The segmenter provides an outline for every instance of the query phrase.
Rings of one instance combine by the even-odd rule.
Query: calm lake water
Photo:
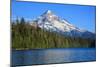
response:
[[[41,49],[27,50],[12,50],[12,55],[11,64],[14,65],[18,66],[19,65],[29,65],[44,64],[59,63],[64,63],[67,62],[65,63],[69,62],[67,63],[72,62],[78,62],[83,61],[81,62],[86,61],[95,61],[96,59],[96,49],[94,48],[66,48],[62,49]]]

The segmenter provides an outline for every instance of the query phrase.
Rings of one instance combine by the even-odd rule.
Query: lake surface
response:
[[[95,61],[96,59],[96,49],[94,48],[62,48],[60,49],[40,49],[26,50],[12,50],[12,55],[11,64],[15,66],[25,65],[29,65],[44,64],[59,63],[64,63],[67,62],[65,63],[69,62],[67,63],[72,62],[81,62],[85,61],[83,62],[88,61]]]

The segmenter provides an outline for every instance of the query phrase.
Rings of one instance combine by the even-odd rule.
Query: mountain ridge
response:
[[[61,18],[53,13],[51,10],[48,10],[41,15],[34,21],[32,22],[36,22],[38,26],[39,27],[45,30],[52,32],[56,32],[61,34],[62,35],[67,36],[65,35],[69,36],[74,37],[79,37],[86,38],[95,39],[95,34],[89,31],[80,29],[72,24],[71,24],[67,21],[66,20]]]

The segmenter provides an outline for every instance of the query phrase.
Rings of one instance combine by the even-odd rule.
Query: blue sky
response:
[[[20,17],[25,17],[23,18],[31,20],[36,18],[45,12],[45,11],[50,10],[55,14],[60,17],[65,19],[71,23],[72,24],[81,29],[90,30],[88,31],[95,32],[95,22],[96,24],[95,20],[95,16],[96,8],[95,6],[84,6],[80,5],[64,4],[56,4],[46,3],[30,2],[21,2],[17,1],[17,2],[13,0],[12,3],[12,9],[11,18],[14,19],[17,17],[22,18]]]

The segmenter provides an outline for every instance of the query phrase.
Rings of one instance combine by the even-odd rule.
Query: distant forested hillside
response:
[[[32,26],[27,22],[26,22],[24,18],[22,18],[19,20],[17,19],[16,21],[12,22],[11,23],[11,27],[12,25],[11,30],[12,34],[11,32],[12,37],[11,35],[12,39],[11,38],[12,42],[12,48],[15,49],[31,49],[46,48],[81,48],[88,47],[86,48],[95,47],[95,40],[86,39],[78,38],[79,37],[75,38],[74,36],[74,38],[67,36],[66,37],[53,32],[50,32],[42,29],[37,26]]]

